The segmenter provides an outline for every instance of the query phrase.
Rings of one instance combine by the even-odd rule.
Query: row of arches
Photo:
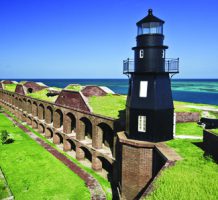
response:
[[[62,133],[56,131],[52,128],[41,122],[33,117],[21,112],[23,114],[19,116],[21,117],[23,121],[25,121],[35,129],[37,129],[40,133],[44,134],[46,138],[53,138],[53,142],[56,144],[63,144],[63,147],[65,151],[67,151],[71,152],[71,151],[75,152],[76,157],[80,160],[86,160],[90,162],[92,166],[93,169],[97,171],[102,171],[107,174],[107,178],[110,180],[112,176],[113,170],[113,163],[105,158],[104,156],[96,155],[90,149],[85,146],[81,146],[81,143],[78,142],[73,139],[71,139],[64,137]],[[92,134],[93,126],[91,122],[88,118],[84,117],[80,118],[80,120],[83,124],[83,128],[86,133],[86,137],[88,137],[92,138]],[[70,127],[73,129],[76,127],[76,118],[72,118],[74,117],[71,113],[67,113],[67,119]],[[97,130],[102,132],[104,136],[107,131],[109,131],[109,127],[107,124],[101,123],[97,125],[99,129]],[[107,138],[103,136],[102,138],[105,143],[110,146],[110,142]],[[18,113],[15,109],[13,113]],[[61,114],[61,113],[56,110],[55,112],[57,111],[57,113]],[[11,107],[10,106],[8,105],[10,109]]]
[[[90,139],[92,143],[95,148],[102,148],[102,146],[107,147],[113,152],[114,140],[114,134],[112,129],[106,122],[101,122],[97,124],[89,119],[89,117],[83,116],[79,116],[72,112],[64,112],[59,108],[54,109],[53,105],[46,105],[45,103],[36,101],[28,98],[19,98],[19,96],[11,96],[14,98],[4,98],[7,99],[13,99],[13,104],[21,111],[27,113],[26,122],[30,125],[31,123],[34,128],[37,126],[35,121],[31,122],[29,115],[33,118],[37,117],[42,124],[39,126],[40,132],[44,132],[47,130],[43,129],[43,124],[50,125],[61,132],[67,134],[74,134],[78,140],[83,140]]]

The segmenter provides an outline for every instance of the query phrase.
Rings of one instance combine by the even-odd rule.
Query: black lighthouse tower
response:
[[[129,78],[129,88],[126,106],[126,133],[128,138],[154,142],[169,140],[173,138],[173,131],[174,109],[172,97],[170,76],[178,72],[179,59],[165,59],[165,52],[168,47],[163,44],[164,37],[163,32],[163,27],[164,21],[154,16],[151,9],[148,10],[148,15],[137,23],[138,33],[136,39],[137,43],[136,47],[132,48],[134,51],[134,61],[129,59],[124,61],[124,74],[127,74]]]

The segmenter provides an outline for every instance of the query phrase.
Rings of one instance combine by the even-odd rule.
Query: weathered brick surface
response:
[[[38,118],[41,120],[45,119],[45,109],[43,105],[41,103],[38,107]]]
[[[48,106],[45,112],[45,120],[47,124],[51,124],[53,121],[53,109],[49,106]]]
[[[63,138],[59,133],[55,133],[53,136],[53,143],[56,144],[60,144],[61,142],[62,140],[63,142]]]
[[[142,190],[151,179],[152,177],[152,159],[153,149],[151,148],[137,148],[132,146],[124,145],[122,147],[122,159],[123,157],[122,164],[122,196],[124,199],[131,200],[137,197],[138,193]]]
[[[102,164],[101,160],[97,157],[96,153],[94,152],[92,156],[92,169],[94,169],[96,171],[101,171],[102,169]]]
[[[85,157],[85,153],[81,147],[77,146],[76,149],[76,156],[77,160],[83,160]]]
[[[23,86],[18,84],[16,87],[15,92],[22,95],[25,95],[25,91],[23,87]]]
[[[27,82],[22,85],[25,86],[27,90],[27,92],[31,92],[29,91],[34,92],[41,90],[45,88],[47,88],[47,86],[42,86],[37,83],[33,82]]]
[[[53,133],[51,129],[50,128],[46,128],[45,133],[45,137],[47,138],[51,138],[53,135]]]
[[[200,113],[196,112],[179,112],[177,113],[176,114],[176,122],[198,122],[200,118]]]
[[[80,92],[74,91],[62,90],[57,99],[55,103],[58,105],[61,105],[78,109],[83,110],[89,112],[91,111],[89,107],[83,97],[82,97]]]
[[[86,86],[82,91],[83,95],[87,97],[94,96],[103,96],[107,94],[104,90],[97,86]]]
[[[40,133],[44,133],[45,131],[44,125],[43,124],[39,124],[38,129],[38,130]]]

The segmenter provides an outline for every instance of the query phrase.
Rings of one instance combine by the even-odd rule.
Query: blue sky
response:
[[[174,58],[180,57],[180,74],[175,78],[218,78],[218,0],[97,0],[0,0],[0,78],[126,78],[122,73],[122,61],[128,57],[133,57],[133,51],[130,49],[135,46],[136,28],[135,23],[145,16],[149,8],[153,8],[153,14],[165,21],[164,31],[165,37],[165,44],[169,46],[169,50],[167,50],[167,57]]]

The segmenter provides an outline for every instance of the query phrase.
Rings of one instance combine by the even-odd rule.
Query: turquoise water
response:
[[[173,79],[172,82],[172,86],[173,96],[174,100],[190,102],[199,103],[211,104],[218,105],[218,79]],[[49,86],[64,87],[71,83],[77,83],[83,85],[97,85],[106,86],[113,90],[114,92],[122,94],[127,94],[128,88],[128,79],[31,79],[32,81],[41,82],[42,82]],[[19,81],[21,80],[16,80]]]

